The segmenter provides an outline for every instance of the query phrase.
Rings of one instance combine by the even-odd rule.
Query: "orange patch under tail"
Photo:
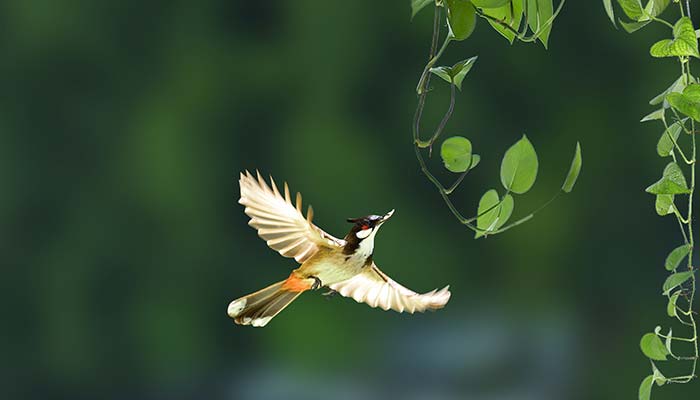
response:
[[[294,270],[284,282],[281,289],[293,292],[302,292],[310,289],[312,285],[309,281],[309,279],[300,277]]]

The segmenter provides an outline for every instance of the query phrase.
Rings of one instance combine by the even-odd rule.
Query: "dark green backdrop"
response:
[[[453,219],[432,186],[419,173],[411,144],[410,123],[415,102],[415,85],[427,53],[432,15],[425,10],[411,23],[408,1],[119,1],[9,1],[0,4],[0,249],[2,253],[2,325],[0,385],[10,398],[226,399],[632,399],[650,367],[638,348],[639,336],[659,324],[668,326],[661,290],[664,255],[679,242],[674,220],[657,217],[644,187],[657,179],[664,161],[654,157],[659,126],[638,124],[650,98],[674,81],[677,67],[672,60],[651,60],[647,49],[666,29],[652,26],[631,36],[612,28],[599,1],[569,1],[555,24],[547,52],[539,45],[509,44],[481,20],[472,38],[451,48],[444,60],[454,61],[478,54],[480,59],[465,82],[446,133],[468,136],[483,159],[454,199],[466,214],[473,214],[481,193],[499,185],[498,170],[503,152],[525,132],[539,151],[541,175],[532,193],[516,199],[515,215],[522,215],[545,200],[562,184],[577,139],[583,146],[584,168],[573,194],[561,198],[532,221],[502,235],[477,241]],[[250,228],[238,202],[238,172],[255,168],[288,182],[314,205],[317,223],[334,235],[345,235],[347,217],[398,210],[378,236],[375,260],[386,272],[411,288],[423,291],[451,283],[453,298],[443,311],[413,316],[384,312],[338,297],[327,301],[316,293],[305,295],[263,330],[237,326],[225,315],[228,301],[285,277],[295,264],[269,250]],[[425,120],[437,123],[447,103],[445,87],[436,82]],[[688,399],[700,395],[700,383],[656,390],[659,399]]]

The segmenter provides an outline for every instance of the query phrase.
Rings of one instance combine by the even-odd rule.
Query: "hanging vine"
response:
[[[698,355],[698,334],[694,304],[696,289],[695,269],[693,265],[694,234],[693,229],[693,201],[696,177],[696,152],[695,122],[700,121],[700,85],[691,72],[691,60],[700,58],[695,29],[692,22],[690,1],[674,1],[678,7],[670,7],[669,14],[676,9],[676,22],[672,23],[660,17],[670,6],[671,0],[650,0],[643,8],[639,0],[616,0],[629,21],[619,20],[620,24],[629,34],[653,22],[669,27],[669,37],[653,44],[650,49],[650,55],[655,58],[666,58],[674,60],[678,63],[680,74],[668,88],[652,99],[649,104],[658,108],[642,118],[641,122],[655,121],[664,127],[657,145],[657,154],[661,157],[670,157],[672,161],[666,164],[660,179],[646,188],[646,192],[655,196],[656,213],[661,216],[672,216],[677,222],[682,244],[670,251],[663,265],[669,274],[662,286],[662,293],[667,302],[667,313],[687,334],[675,336],[671,326],[665,334],[660,326],[642,336],[639,347],[651,363],[651,374],[644,378],[639,388],[639,400],[649,400],[653,385],[688,383],[696,378]],[[660,363],[672,360],[686,364],[687,372],[667,377],[663,371],[668,368]],[[603,0],[604,7],[611,21],[616,24],[612,0]],[[686,173],[690,173],[690,185],[686,179]]]
[[[478,17],[484,19],[511,43],[515,40],[526,42],[540,42],[547,47],[552,24],[566,1],[561,0],[555,11],[552,0],[411,0],[413,15],[431,4],[434,8],[433,31],[428,61],[421,74],[416,89],[418,99],[412,127],[415,156],[425,177],[434,184],[446,205],[457,220],[475,233],[476,238],[500,233],[527,221],[562,193],[570,193],[580,173],[582,162],[580,144],[576,146],[574,157],[564,183],[554,196],[541,207],[506,225],[512,215],[515,201],[513,195],[523,194],[530,190],[536,180],[539,164],[537,154],[530,140],[524,135],[506,151],[501,163],[500,176],[504,191],[501,195],[496,189],[487,190],[480,199],[475,216],[467,218],[456,208],[450,196],[460,185],[470,171],[478,165],[481,157],[473,153],[471,143],[466,137],[454,136],[443,141],[440,147],[440,154],[445,168],[452,173],[459,174],[451,185],[445,187],[429,169],[425,161],[424,152],[431,158],[434,145],[443,132],[454,110],[457,90],[461,90],[463,80],[477,60],[476,56],[458,62],[450,66],[436,66],[451,42],[466,40],[473,32]],[[432,74],[439,77],[450,86],[450,101],[447,111],[431,135],[426,139],[421,138],[421,121],[427,98],[430,91],[429,85]],[[444,24],[448,29],[440,45],[440,30]]]

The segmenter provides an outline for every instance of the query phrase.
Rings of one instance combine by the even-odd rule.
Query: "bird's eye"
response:
[[[369,229],[369,225],[365,224],[366,225],[362,225],[361,228],[362,230],[366,230]]]

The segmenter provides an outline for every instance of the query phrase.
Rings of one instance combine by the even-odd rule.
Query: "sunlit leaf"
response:
[[[665,261],[665,267],[668,271],[672,271],[677,269],[677,268],[683,260],[689,253],[691,249],[690,245],[684,244],[673,249],[668,255]]]
[[[670,156],[673,152],[674,148],[674,141],[678,141],[677,140],[680,134],[683,129],[682,121],[676,121],[667,128],[669,129],[664,129],[664,131],[661,135],[657,144],[657,154],[662,157]]]
[[[677,291],[670,296],[667,305],[667,315],[670,317],[675,317],[677,314],[676,306],[677,300],[680,294],[680,291]]]
[[[470,0],[447,0],[448,16],[448,23],[449,35],[456,40],[463,40],[469,37],[474,30],[476,22],[476,11]]]
[[[445,140],[442,144],[440,153],[444,164],[447,169],[452,172],[459,173],[467,171],[470,167],[472,163],[471,159],[472,143],[467,139],[460,136],[454,136]]]
[[[655,333],[647,333],[641,338],[640,343],[640,347],[645,356],[653,360],[664,361],[667,359],[668,352],[664,344],[660,339]]]
[[[692,277],[694,271],[685,271],[681,272],[675,273],[669,276],[664,283],[662,287],[664,295],[669,295],[670,291],[679,286]]]
[[[543,44],[546,49],[548,46],[548,41],[552,28],[552,24],[546,25],[548,21],[553,15],[553,0],[537,0],[538,10],[538,22],[541,33],[538,38]]]
[[[646,188],[646,192],[653,194],[685,194],[690,192],[687,185],[685,178],[679,166],[675,162],[671,162],[666,167],[660,180]]]
[[[649,0],[645,8],[644,8],[642,17],[640,17],[640,20],[648,20],[653,18],[659,15],[666,9],[670,2],[670,0]]]
[[[656,196],[655,207],[657,214],[661,216],[669,215],[674,213],[674,195],[666,195],[662,194]]]
[[[452,78],[450,74],[452,68],[444,66],[440,66],[438,67],[434,67],[429,69],[429,71],[449,83],[452,83]]]
[[[649,375],[642,381],[639,388],[638,397],[639,400],[650,400],[651,391],[653,383],[653,375]]]
[[[500,175],[503,186],[508,190],[514,193],[522,194],[528,191],[535,182],[538,170],[538,159],[534,148],[531,143],[524,134],[521,139],[509,148],[504,155],[501,165]]]
[[[514,206],[514,200],[511,195],[506,195],[501,203],[497,206],[500,200],[496,190],[491,189],[483,195],[479,202],[477,213],[477,227],[482,230],[475,233],[475,239],[486,235],[490,232],[497,230],[506,223],[512,214]]]
[[[663,107],[666,108],[670,107],[670,105],[666,99],[667,94],[674,92],[682,93],[688,84],[693,83],[697,83],[696,79],[691,76],[689,80],[687,74],[683,74],[678,78],[665,90],[661,93],[650,100],[649,105],[657,105],[663,103]]]
[[[571,192],[578,178],[582,165],[582,161],[580,143],[577,142],[574,157],[571,164],[570,169],[567,175],[564,183],[562,187],[562,190],[567,193]]]
[[[673,39],[665,39],[653,44],[650,50],[650,54],[654,57],[665,57],[692,56],[700,58],[700,54],[698,50],[698,43],[691,20],[687,17],[682,17],[675,23],[673,30]]]
[[[411,18],[413,18],[417,13],[430,4],[434,4],[434,0],[411,0],[411,5],[412,13]]]

